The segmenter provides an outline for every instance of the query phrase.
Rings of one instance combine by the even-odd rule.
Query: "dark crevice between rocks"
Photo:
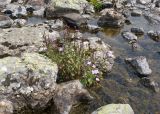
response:
[[[6,53],[7,54],[4,54],[0,55],[0,59],[4,59],[3,58],[11,56],[12,55],[10,55]]]

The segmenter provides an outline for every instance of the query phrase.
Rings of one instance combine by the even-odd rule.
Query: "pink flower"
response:
[[[99,74],[99,70],[95,69],[97,70],[92,70],[92,74]]]
[[[93,64],[92,67],[95,68],[97,67]]]
[[[89,61],[88,60],[87,65],[91,65],[91,61]]]

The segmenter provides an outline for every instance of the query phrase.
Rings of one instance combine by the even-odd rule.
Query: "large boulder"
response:
[[[10,3],[12,1],[10,0],[0,0],[0,6],[4,6]]]
[[[9,55],[16,55],[20,54],[20,53],[25,51],[30,52],[38,52],[44,49],[45,45],[44,46],[44,41],[43,34],[44,36],[44,31],[46,31],[45,27],[44,26],[41,26],[37,27],[29,27],[15,28],[3,29],[1,33],[0,31],[0,49],[3,50],[3,53]]]
[[[124,25],[125,21],[125,20],[124,16],[120,13],[119,13],[113,9],[105,9],[101,11],[102,15],[99,19],[98,21],[98,25],[104,27],[120,27]]]
[[[134,114],[134,112],[130,105],[128,104],[108,104],[110,105],[103,106],[97,109],[96,111],[92,112],[92,114]]]
[[[6,16],[2,15],[0,15],[0,28],[10,28],[12,26],[13,22],[13,20]]]
[[[52,99],[54,90],[56,90],[56,82],[58,69],[57,65],[45,57],[39,54],[35,53],[25,53],[20,57],[22,58],[14,57],[9,57],[2,59],[0,59],[0,100],[6,99],[8,101],[13,103],[13,105],[14,111],[18,112],[21,111],[26,108],[27,109],[29,108],[34,109],[38,111],[41,111],[46,108],[48,102]]]
[[[46,17],[55,17],[60,16],[67,13],[82,13],[85,11],[83,10],[87,8],[87,12],[89,10],[88,7],[90,4],[85,0],[51,0],[51,2],[49,6],[47,7],[46,12]],[[91,10],[92,13],[93,8],[91,7],[90,11]]]
[[[78,80],[74,80],[76,81],[72,81],[64,83],[58,85],[57,90],[55,94],[54,99],[53,99],[55,107],[52,107],[58,111],[54,114],[69,114],[70,110],[71,110],[72,106],[73,105],[77,104],[79,101],[82,102],[86,103],[94,98],[92,96],[91,97],[88,91],[84,89],[84,88],[80,81]]]

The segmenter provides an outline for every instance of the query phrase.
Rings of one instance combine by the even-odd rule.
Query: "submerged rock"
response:
[[[142,15],[142,11],[140,10],[134,10],[131,12],[131,16],[141,16]]]
[[[122,32],[122,34],[123,38],[129,41],[134,41],[135,40],[136,41],[137,40],[137,36],[130,32]]]
[[[148,34],[153,40],[159,42],[160,40],[160,31],[149,31]]]
[[[144,30],[145,29],[141,28],[133,27],[135,28],[131,28],[131,32],[136,34],[139,35],[143,35],[144,34]]]
[[[92,114],[134,114],[134,112],[130,105],[128,104],[108,104],[110,105],[103,106],[97,109],[96,111],[92,112]]]
[[[135,69],[139,74],[144,75],[149,75],[153,72],[152,71],[149,67],[149,65],[147,61],[146,57],[142,56],[137,56],[139,57],[131,58],[126,58],[126,61],[130,63]]]
[[[154,91],[155,92],[159,92],[160,91],[160,87],[158,83],[157,84],[156,80],[150,79],[152,78],[145,77],[140,80],[141,84],[150,89]]]
[[[101,11],[102,15],[99,19],[98,21],[98,25],[104,27],[109,27],[107,26],[112,27],[120,27],[124,25],[125,21],[125,20],[124,16],[120,13],[119,13],[113,9],[105,9]]]
[[[10,28],[12,26],[13,22],[13,20],[6,16],[2,15],[0,15],[0,28]]]

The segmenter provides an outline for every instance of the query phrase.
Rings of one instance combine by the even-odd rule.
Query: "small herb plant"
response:
[[[98,0],[88,0],[88,2],[90,2],[94,7],[96,11],[100,11],[102,8],[102,3]]]
[[[86,86],[90,86],[99,82],[102,76],[102,74],[99,70],[94,64],[93,54],[93,50],[87,49],[89,50],[87,50],[80,46],[76,46],[70,39],[68,40],[67,38],[63,38],[63,39],[52,42],[46,43],[47,45],[47,52],[45,53],[52,61],[57,63],[59,68],[58,78],[59,76],[58,82],[62,82],[76,79],[80,79],[83,85],[84,84]],[[46,42],[48,42],[47,40]]]

